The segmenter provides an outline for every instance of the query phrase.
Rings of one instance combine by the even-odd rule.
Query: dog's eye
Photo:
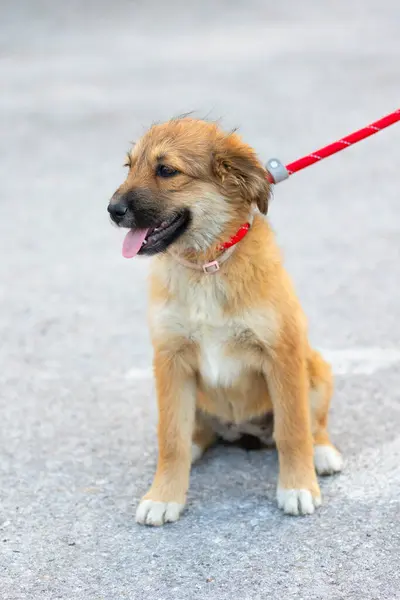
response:
[[[180,172],[177,170],[172,168],[165,165],[158,165],[156,169],[156,175],[160,177],[165,178],[172,177],[178,174]]]

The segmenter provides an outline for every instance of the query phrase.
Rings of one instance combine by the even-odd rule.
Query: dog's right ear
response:
[[[243,143],[237,134],[231,134],[218,141],[212,157],[212,170],[227,198],[233,198],[239,196],[245,201],[250,204],[256,203],[261,213],[267,214],[271,187],[267,177],[267,173],[258,159],[255,153],[250,147]]]

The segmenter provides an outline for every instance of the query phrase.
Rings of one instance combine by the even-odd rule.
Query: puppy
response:
[[[123,246],[124,257],[152,256],[149,315],[159,415],[158,434],[159,449],[157,470],[152,486],[137,508],[136,519],[140,524],[159,525],[177,520],[185,505],[191,466],[220,435],[232,440],[243,432],[276,442],[279,459],[278,505],[285,513],[293,515],[311,514],[322,502],[316,474],[325,475],[341,471],[342,458],[330,441],[327,429],[328,410],[332,393],[331,368],[309,344],[304,315],[282,262],[272,231],[266,219],[270,189],[265,170],[252,149],[235,134],[222,132],[216,124],[188,118],[183,118],[152,126],[127,156],[128,176],[111,199],[108,210],[115,224],[128,230]]]

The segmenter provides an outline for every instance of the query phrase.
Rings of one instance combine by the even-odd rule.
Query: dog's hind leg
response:
[[[198,410],[196,414],[195,426],[192,441],[192,464],[198,460],[211,445],[213,445],[217,438],[216,434],[212,427],[211,422]]]
[[[328,422],[328,415],[333,388],[332,373],[329,365],[326,363],[318,352],[311,350],[308,359],[308,369],[310,380],[310,402],[312,422],[312,428],[314,444],[314,462],[316,470],[319,475],[330,475],[342,471],[343,461],[341,455],[331,442],[329,436],[327,428]]]

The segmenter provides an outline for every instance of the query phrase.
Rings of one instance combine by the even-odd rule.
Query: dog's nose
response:
[[[107,209],[110,214],[114,219],[118,220],[123,218],[129,208],[125,205],[120,203],[112,204],[110,202]]]

